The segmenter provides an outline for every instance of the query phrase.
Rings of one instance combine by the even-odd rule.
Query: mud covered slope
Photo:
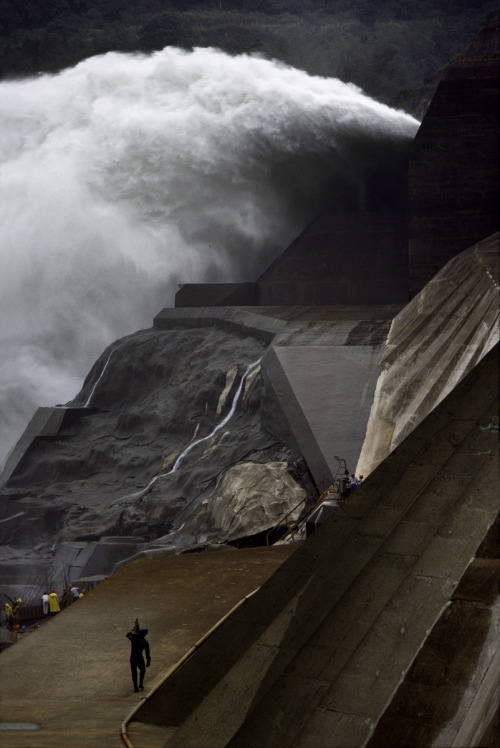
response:
[[[214,328],[198,329],[144,330],[113,343],[96,363],[72,407],[80,406],[83,416],[48,440],[37,439],[9,479],[4,499],[10,503],[4,517],[26,511],[25,521],[0,524],[3,543],[18,548],[41,544],[38,555],[51,554],[62,542],[95,540],[108,535],[132,536],[147,543],[163,537],[160,543],[180,547],[212,540],[223,541],[257,533],[267,529],[306,494],[294,480],[305,468],[297,456],[260,428],[260,359],[267,347],[263,341]],[[241,505],[241,489],[248,499]]]

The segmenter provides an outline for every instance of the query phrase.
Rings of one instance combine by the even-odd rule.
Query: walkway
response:
[[[213,625],[243,597],[261,585],[293,551],[293,546],[207,552],[134,561],[85,597],[1,654],[0,705],[0,723],[38,722],[42,729],[37,731],[0,731],[1,748],[118,748],[124,745],[120,737],[120,725],[144,693],[134,694],[128,664],[129,644],[125,637],[136,617],[149,629],[152,664],[146,675],[145,695],[171,666]],[[134,725],[130,732],[135,748],[155,748],[165,741],[154,727]],[[140,730],[148,732],[141,742],[137,738]]]

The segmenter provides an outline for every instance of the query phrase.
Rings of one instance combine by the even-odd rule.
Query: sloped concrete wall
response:
[[[498,720],[498,707],[500,703],[500,652],[497,645],[500,640],[500,545],[499,524],[497,519],[462,578],[450,601],[413,663],[390,705],[385,712],[368,744],[368,748],[386,748],[390,746],[451,746],[455,748],[474,747],[492,748],[500,744],[500,724]]]
[[[394,319],[381,362],[381,371],[363,445],[357,466],[357,473],[369,474],[452,389],[498,341],[500,336],[499,320],[500,300],[499,262],[500,234],[496,233],[471,247],[450,261]]]
[[[198,748],[202,743],[237,748],[334,745],[364,745],[441,613],[498,512],[498,345],[374,472],[337,515],[328,520],[214,636],[139,710],[137,720],[179,727],[167,747]]]

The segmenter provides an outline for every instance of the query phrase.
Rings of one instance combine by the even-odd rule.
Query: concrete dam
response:
[[[184,285],[177,294],[175,307],[160,310],[151,328],[113,343],[96,363],[72,404],[38,410],[9,458],[1,478],[0,537],[8,551],[0,561],[1,590],[24,590],[35,577],[62,583],[109,576],[73,608],[64,612],[0,654],[6,668],[25,673],[14,684],[2,679],[0,723],[35,723],[29,737],[8,728],[1,734],[4,746],[90,745],[133,745],[137,748],[242,746],[492,746],[498,739],[499,534],[498,391],[499,290],[498,141],[492,134],[499,117],[498,58],[490,54],[492,29],[476,39],[466,60],[453,63],[440,84],[409,152],[408,203],[369,207],[365,213],[326,210],[252,283]],[[265,546],[265,534],[319,486],[333,482],[342,461],[365,481],[312,535],[284,545]],[[113,653],[137,614],[150,629],[153,662],[151,690],[139,701],[116,685],[125,671]],[[32,673],[42,671],[47,652],[59,660],[51,698],[44,678],[28,686]],[[69,647],[78,665],[69,685],[60,647]],[[458,180],[453,163],[464,148],[467,152]],[[106,630],[95,642],[95,624]]]

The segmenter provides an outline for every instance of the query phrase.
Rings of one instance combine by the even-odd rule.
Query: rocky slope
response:
[[[8,482],[9,515],[27,510],[26,522],[0,523],[4,560],[21,555],[27,563],[36,545],[37,563],[52,558],[52,576],[68,566],[86,543],[108,536],[125,536],[140,549],[155,543],[175,549],[212,542],[235,541],[267,530],[306,495],[309,477],[302,459],[260,428],[261,377],[259,361],[268,345],[258,339],[214,328],[162,330],[144,330],[113,343],[97,361],[72,406],[87,406],[73,425],[62,428],[56,437],[37,440]],[[73,543],[74,553],[68,551],[68,543]]]

